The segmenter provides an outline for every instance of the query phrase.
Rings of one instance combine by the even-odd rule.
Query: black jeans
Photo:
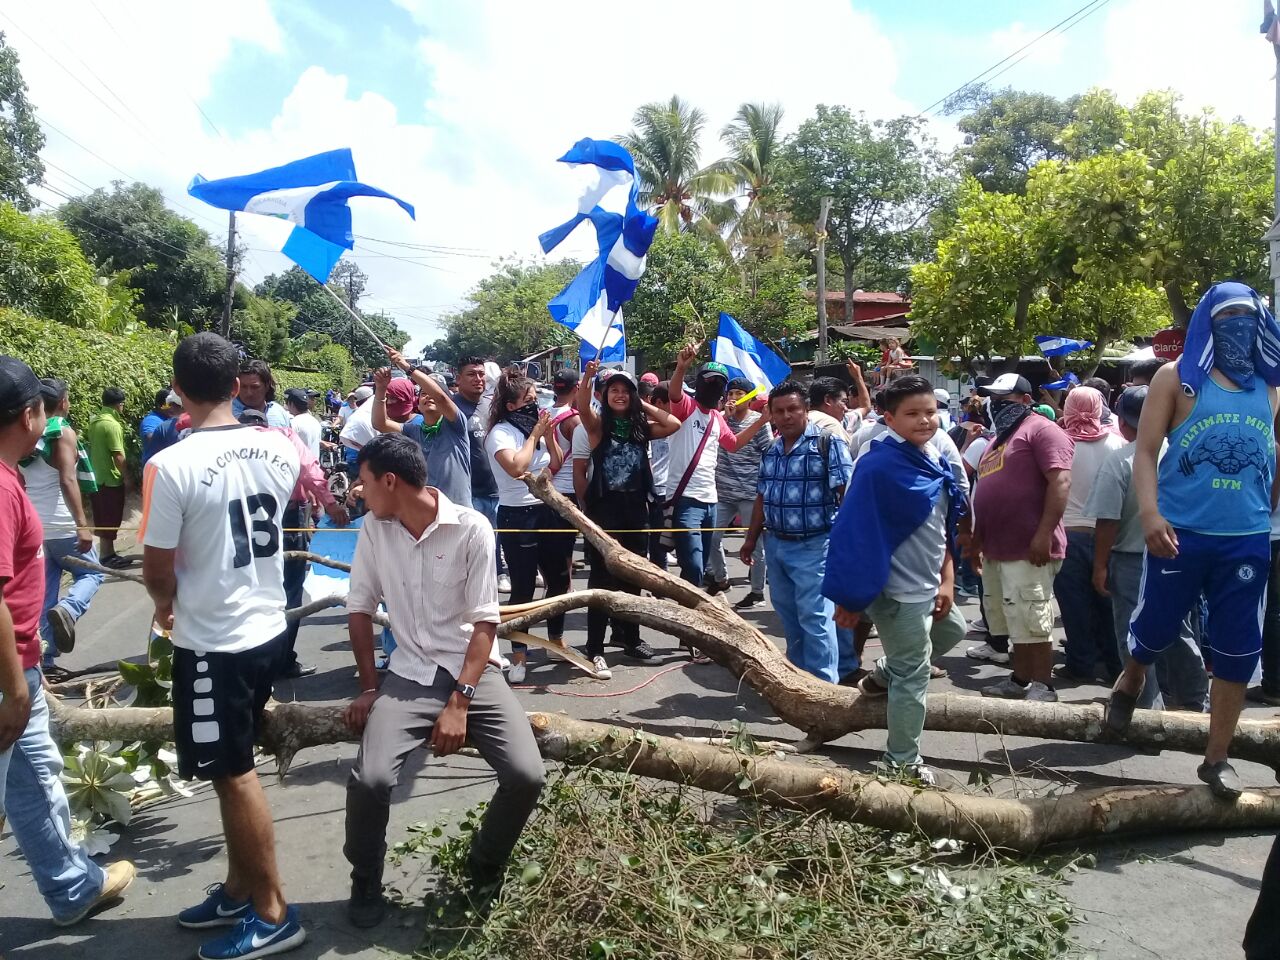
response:
[[[565,535],[538,533],[534,531],[564,527],[565,521],[546,504],[539,504],[519,507],[499,506],[497,517],[498,528],[504,531],[499,536],[512,584],[509,603],[515,605],[531,601],[534,597],[537,573],[541,570],[545,585],[545,597],[559,596],[568,592],[569,572],[564,550]],[[548,635],[558,636],[563,633],[564,616],[547,619]],[[512,642],[512,650],[522,652],[527,648],[525,644]]]
[[[660,496],[650,502],[646,526],[652,531],[648,535],[648,557],[650,561],[664,571],[668,569],[668,549],[661,544],[661,529],[665,524],[665,515],[663,500]]]
[[[641,494],[608,492],[600,499],[587,505],[587,515],[605,530],[636,530],[645,527],[649,513],[648,505]],[[611,618],[606,611],[592,606],[588,611],[588,621],[586,654],[589,659],[603,655],[606,628],[611,620],[614,643],[630,650],[640,643],[639,624],[619,618]],[[640,588],[618,579],[607,567],[602,556],[588,544],[590,567],[588,583],[589,589],[605,589],[639,595]],[[644,533],[614,533],[613,536],[625,549],[645,557],[649,535]]]
[[[1258,898],[1252,915],[1247,925],[1242,946],[1247,960],[1273,960],[1280,955],[1280,835],[1273,845],[1264,869]]]
[[[286,557],[284,561],[284,585],[286,597],[286,609],[293,609],[302,606],[306,573],[309,565],[306,559]],[[301,620],[296,618],[287,624],[281,649],[280,669],[282,673],[289,670],[297,660],[295,647]],[[305,503],[292,501],[286,507],[282,516],[282,526],[287,530],[291,529],[296,531],[309,526],[311,522]],[[283,533],[282,540],[283,549],[287,551],[306,551],[309,547],[311,536],[309,532]]]

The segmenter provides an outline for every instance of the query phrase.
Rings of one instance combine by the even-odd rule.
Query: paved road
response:
[[[1199,960],[1242,956],[1237,944],[1256,895],[1271,836],[1184,835],[1096,844],[1097,866],[1074,875],[1069,894],[1087,921],[1076,928],[1079,941],[1107,960]],[[0,956],[17,960],[65,960],[74,946],[92,946],[94,960],[193,956],[201,936],[179,930],[172,918],[177,909],[201,899],[205,886],[222,878],[225,862],[215,798],[207,788],[151,809],[130,823],[111,855],[134,859],[141,873],[124,904],[66,933],[55,931],[10,835],[0,841]],[[277,823],[277,845],[288,896],[302,907],[310,941],[295,957],[374,957],[415,948],[419,938],[412,914],[398,914],[371,934],[346,925],[347,868],[341,853],[345,778],[356,749],[352,744],[304,750],[281,785],[269,759],[261,768]],[[663,657],[654,664],[616,666],[612,681],[600,683],[573,674],[564,664],[536,661],[520,698],[530,709],[561,710],[586,720],[634,719],[659,732],[711,733],[736,720],[770,739],[800,739],[799,732],[773,718],[761,698],[716,665],[691,666],[676,652],[673,640],[644,631]],[[1151,756],[1116,747],[926,732],[923,751],[944,774],[963,782],[975,768],[1003,778],[1008,788],[1046,768],[1083,785],[1141,781],[1194,782],[1195,758],[1178,754]],[[417,753],[395,795],[389,837],[394,843],[413,822],[434,820],[490,796],[494,783],[484,762],[467,758],[436,759]],[[126,583],[106,584],[82,624],[80,644],[64,665],[79,670],[143,652],[151,610],[140,587]],[[320,667],[316,675],[280,688],[280,698],[319,703],[344,699],[354,692],[353,668],[341,617],[308,620],[299,641],[305,656]],[[960,649],[942,664],[951,671],[934,689],[971,692],[999,670],[964,658]],[[884,747],[880,731],[832,743],[827,753],[837,762],[864,769]],[[1104,696],[1101,686],[1060,687],[1064,699],[1086,701]],[[573,644],[585,643],[585,613],[569,614],[566,635]],[[1241,775],[1260,786],[1275,782],[1269,769],[1240,763]],[[636,692],[608,698],[571,696],[626,691],[669,666],[677,666]],[[749,611],[747,617],[777,636],[772,610]],[[1275,710],[1252,707],[1250,717],[1269,718]],[[423,878],[400,876],[409,889]]]

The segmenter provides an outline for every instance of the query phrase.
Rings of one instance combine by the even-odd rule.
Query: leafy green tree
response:
[[[725,202],[725,213],[717,219],[730,229],[728,244],[742,266],[749,283],[756,283],[754,267],[782,253],[788,222],[775,181],[776,160],[782,145],[781,125],[784,114],[782,105],[743,103],[731,122],[722,129],[721,138],[729,149],[728,157],[720,163],[721,168],[733,176],[745,203],[740,209],[736,198]]]
[[[926,215],[948,188],[941,159],[922,130],[919,118],[901,117],[893,120],[869,122],[862,113],[855,116],[847,108],[818,105],[816,116],[804,122],[780,154],[777,177],[795,219],[809,225],[816,221],[823,196],[833,198],[827,221],[828,251],[840,257],[845,295],[845,322],[852,322],[854,288],[894,288],[906,279],[909,265],[921,257],[928,239]]]
[[[282,359],[288,365],[322,372],[335,384],[339,384],[345,388],[353,386],[356,378],[350,354],[345,347],[335,343],[326,335],[318,333],[307,333],[300,337],[287,342]]]
[[[128,270],[128,283],[138,291],[142,317],[149,326],[170,327],[177,322],[202,331],[221,315],[226,274],[221,252],[213,246],[207,233],[191,221],[168,209],[160,190],[138,182],[127,186],[116,180],[110,191],[100,188],[87,195],[67,201],[59,210],[59,217],[79,241],[88,258],[105,274]]]
[[[632,155],[640,183],[640,202],[655,207],[661,230],[670,233],[694,227],[709,235],[719,236],[717,225],[702,216],[711,205],[734,189],[734,177],[719,164],[699,168],[699,138],[706,123],[705,113],[673,95],[668,102],[652,102],[639,107],[633,117],[634,131],[619,138],[621,143]]]
[[[801,262],[784,256],[779,256],[758,262],[753,268],[753,282],[750,288],[739,287],[726,293],[719,309],[731,314],[752,334],[776,346],[784,339],[797,339],[813,327],[815,319],[812,299],[805,294],[809,279]],[[779,353],[785,356],[786,352],[779,348]]]
[[[714,338],[720,311],[735,305],[732,298],[741,293],[741,285],[735,271],[723,260],[715,244],[697,234],[658,234],[649,251],[646,270],[630,303],[624,307],[628,347],[631,352],[641,355],[646,366],[672,363],[681,346],[692,339],[703,340]]]
[[[36,120],[34,109],[27,98],[27,87],[22,77],[17,52],[6,43],[4,34],[0,31],[0,201],[7,201],[24,211],[31,209],[35,203],[27,188],[42,181],[45,169],[39,155],[46,141]]]
[[[0,204],[0,305],[40,317],[78,327],[109,329],[130,319],[129,303],[109,294],[108,288],[99,284],[94,268],[86,259],[73,235],[53,215],[36,216],[21,212],[12,204],[4,202]]]
[[[286,301],[297,308],[290,325],[289,335],[295,339],[309,333],[324,334],[332,343],[345,344],[356,367],[365,368],[382,366],[386,355],[352,319],[343,307],[328,294],[301,268],[294,266],[282,274],[270,274],[254,289],[257,296]],[[354,263],[347,267],[345,260],[336,267],[328,286],[345,302],[353,291],[358,305],[368,279]],[[408,340],[408,335],[398,327],[390,316],[382,312],[360,313],[364,321],[385,342],[399,350]]]
[[[232,339],[239,341],[252,356],[275,364],[281,360],[290,341],[290,328],[297,311],[296,305],[283,300],[255,296],[242,287],[237,292],[237,307],[233,313],[231,332]]]
[[[468,295],[469,307],[444,318],[446,335],[429,349],[434,357],[451,362],[468,355],[491,357],[504,361],[520,359],[557,345],[570,345],[576,342],[573,332],[551,320],[547,305],[581,269],[581,264],[566,260],[557,263],[534,265],[509,261],[498,264],[496,272],[480,281]]]
[[[1024,193],[1031,169],[1042,160],[1066,158],[1067,150],[1062,138],[1064,130],[1074,121],[1079,97],[1059,99],[1044,93],[1019,91],[1008,88],[994,92],[985,87],[972,88],[947,104],[947,111],[972,110],[958,120],[957,127],[966,138],[958,153],[966,172],[988,191],[1006,193]]]

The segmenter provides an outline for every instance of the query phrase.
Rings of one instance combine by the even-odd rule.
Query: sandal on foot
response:
[[[1242,794],[1244,787],[1235,770],[1226,759],[1213,764],[1205,762],[1198,767],[1197,774],[1200,780],[1207,784],[1214,796],[1227,800],[1235,800]]]
[[[1130,725],[1138,697],[1118,689],[1113,689],[1106,707],[1104,721],[1107,728],[1112,732],[1118,734],[1124,734]]]

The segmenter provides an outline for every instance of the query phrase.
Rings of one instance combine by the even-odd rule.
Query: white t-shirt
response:
[[[510,424],[504,422],[498,424],[491,429],[485,439],[485,450],[489,457],[491,469],[497,485],[500,506],[528,506],[540,503],[522,480],[511,476],[497,461],[496,454],[502,450],[520,451],[526,440],[526,436]],[[528,469],[528,473],[535,474],[550,467],[550,457],[545,446],[545,440],[539,440]]]
[[[42,455],[37,453],[29,464],[19,468],[24,481],[27,496],[35,508],[44,529],[44,540],[68,539],[77,536],[74,519],[65,501],[61,486],[61,475],[57,469],[45,461]]]
[[[374,429],[371,421],[374,399],[370,398],[360,405],[347,419],[340,433],[340,441],[346,446],[358,450],[377,436],[379,432]]]
[[[670,451],[666,494],[673,497],[706,431],[710,431],[697,463],[681,495],[699,502],[713,504],[718,500],[715,471],[718,460],[718,444],[733,452],[736,448],[735,436],[718,410],[704,411],[687,397],[672,403],[673,411],[678,418],[685,411],[685,417],[678,431],[669,437]]]
[[[255,648],[277,637],[286,628],[281,520],[300,473],[299,455],[291,439],[278,430],[237,425],[194,430],[182,443],[157,452],[149,461],[144,473],[142,516],[139,538],[145,546],[176,550],[175,569],[177,579],[172,640],[176,646],[204,653],[231,653]]]
[[[967,465],[976,473],[978,465],[990,442],[991,438],[986,436],[979,436],[972,440],[968,447],[964,450],[963,457],[963,461]]]
[[[321,433],[321,424],[309,411],[293,416],[291,420],[293,430],[309,449],[314,457],[319,461]]]
[[[1096,477],[1109,452],[1126,445],[1124,438],[1116,434],[1108,432],[1095,441],[1075,441],[1072,460],[1070,489],[1062,520],[1064,527],[1080,527],[1094,529],[1097,519],[1085,514],[1085,508]]]

